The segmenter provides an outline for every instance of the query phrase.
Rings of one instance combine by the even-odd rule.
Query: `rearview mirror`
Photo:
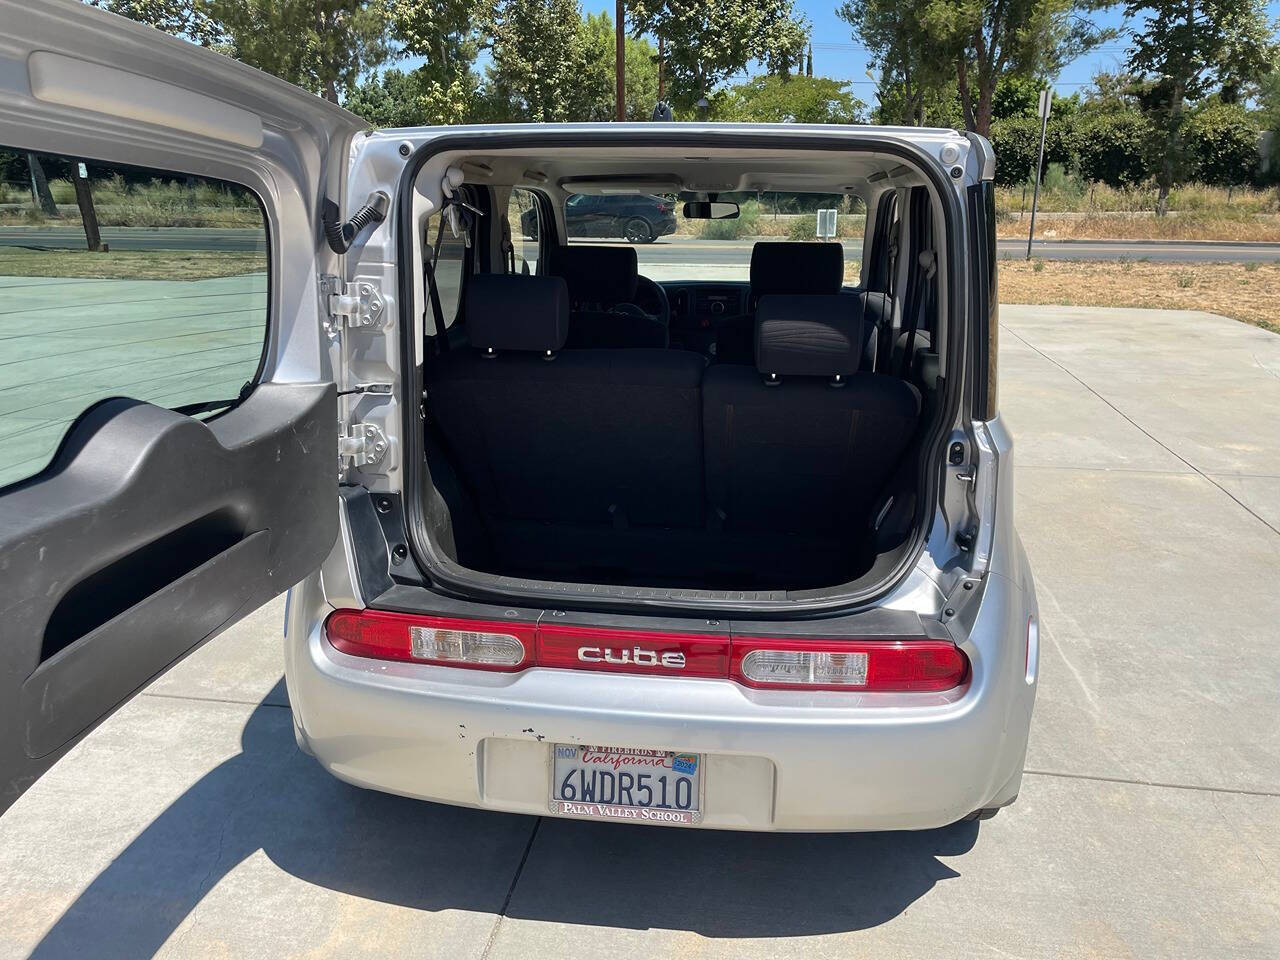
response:
[[[721,201],[694,201],[685,203],[683,209],[683,215],[685,219],[711,220],[728,219],[736,219],[739,215],[739,205],[733,202]]]

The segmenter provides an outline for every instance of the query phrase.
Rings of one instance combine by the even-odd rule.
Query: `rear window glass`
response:
[[[674,195],[640,194],[568,194],[562,211],[568,243],[629,244],[636,248],[640,274],[656,281],[749,280],[752,248],[756,242],[840,240],[845,250],[845,284],[856,285],[859,281],[862,242],[866,223],[865,206],[860,198],[851,195],[762,191],[722,193],[716,199],[738,204],[738,217],[711,221],[683,217],[684,202]]]
[[[93,404],[110,397],[128,397],[171,408],[238,400],[258,377],[268,324],[268,239],[263,209],[256,195],[242,186],[203,177],[0,148],[0,289],[5,293],[0,330],[0,436],[7,453],[0,467],[0,486],[34,475],[48,465],[69,425]],[[197,414],[210,416],[226,407]]]

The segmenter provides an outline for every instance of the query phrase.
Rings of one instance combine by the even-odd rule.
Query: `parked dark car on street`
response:
[[[621,237],[632,243],[651,243],[659,237],[674,233],[676,226],[673,202],[657,196],[640,194],[617,194],[603,195],[571,194],[565,202],[566,231],[570,239],[589,237],[596,238]],[[536,211],[530,208],[521,215],[521,224],[524,235],[535,239],[537,235]]]

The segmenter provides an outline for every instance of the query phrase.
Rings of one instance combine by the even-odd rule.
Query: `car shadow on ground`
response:
[[[296,878],[345,894],[424,911],[454,909],[499,914],[510,892],[507,917],[638,929],[659,928],[693,931],[710,938],[797,936],[849,931],[875,926],[896,916],[942,881],[959,875],[937,858],[962,854],[974,845],[979,824],[963,823],[934,831],[839,835],[730,833],[612,825],[527,817],[443,806],[362,790],[336,780],[296,748],[282,682],[253,711],[242,732],[242,751],[207,773],[149,824],[73,902],[32,952],[31,957],[152,957],[218,881],[258,850]]]

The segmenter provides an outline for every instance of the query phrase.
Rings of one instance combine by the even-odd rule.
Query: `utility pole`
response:
[[[1039,113],[1041,121],[1041,133],[1037,163],[1034,172],[1034,181],[1033,200],[1027,246],[1026,260],[1031,259],[1039,189],[1044,155],[1047,126],[1050,110],[1052,95],[1051,89],[1047,88],[1040,92],[1039,107]]]
[[[659,35],[658,42],[658,79],[657,98],[659,102],[665,102],[664,89],[664,39]]]
[[[616,74],[616,120],[620,122],[626,120],[625,91],[625,15],[624,0],[616,0],[615,70]]]

